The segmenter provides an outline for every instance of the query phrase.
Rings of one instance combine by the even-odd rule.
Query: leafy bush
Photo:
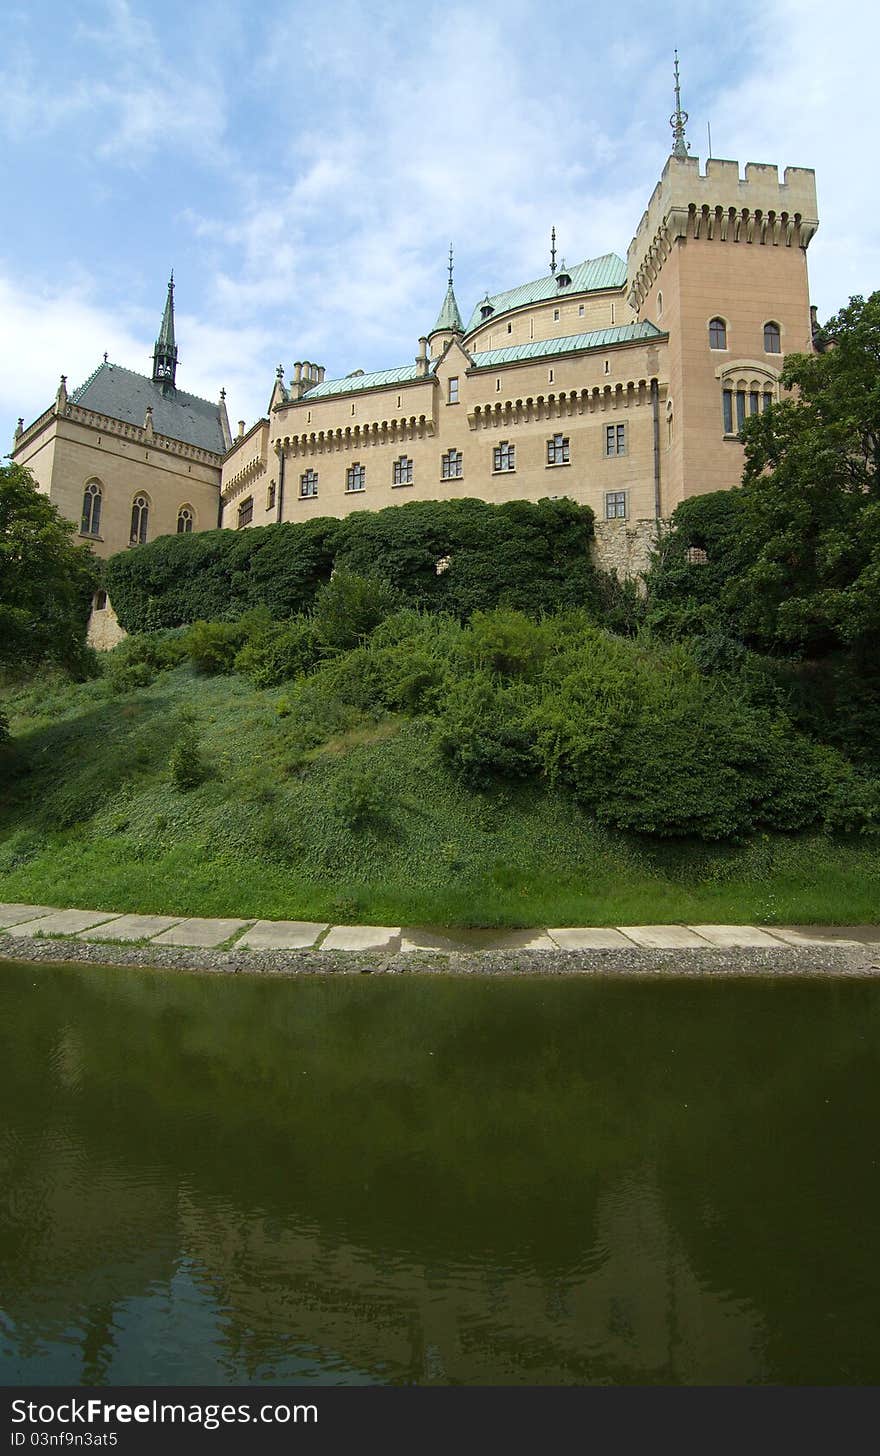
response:
[[[207,765],[203,759],[200,742],[196,725],[192,719],[182,713],[180,724],[172,748],[168,763],[171,780],[175,788],[180,792],[186,792],[196,787],[204,781],[208,773]]]
[[[449,689],[438,717],[436,744],[442,756],[466,785],[472,788],[484,788],[499,778],[527,778],[538,771],[533,732],[526,721],[531,699],[521,686],[504,686],[484,672],[477,672],[472,677],[454,682]]]
[[[259,629],[254,630],[237,654],[234,662],[235,670],[248,677],[257,687],[264,688],[277,686],[312,670],[320,658],[320,650],[313,623],[305,617],[297,617],[287,621],[269,623]]]
[[[362,829],[369,826],[378,827],[385,819],[385,796],[374,772],[365,765],[357,764],[345,769],[332,780],[327,793],[327,801],[329,810],[348,829]]]
[[[491,613],[475,613],[462,639],[463,654],[469,666],[505,677],[533,678],[540,673],[550,648],[551,631],[544,623],[537,624],[519,612],[499,607]]]
[[[400,604],[398,593],[385,582],[375,577],[360,575],[343,566],[337,566],[330,580],[319,589],[316,597],[312,619],[317,640],[325,651],[345,651],[359,645],[382,620],[391,615]]]

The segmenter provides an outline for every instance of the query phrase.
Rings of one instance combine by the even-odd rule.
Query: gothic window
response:
[[[624,455],[626,451],[626,424],[617,424],[615,425],[607,425],[605,431],[605,455],[609,457],[619,455]]]
[[[194,518],[194,513],[192,509],[189,505],[183,505],[179,510],[177,520],[177,534],[184,534],[193,532]]]
[[[359,492],[365,490],[365,467],[358,463],[356,463],[348,468],[346,475],[346,492]]]
[[[238,519],[237,524],[239,530],[249,525],[253,519],[253,497],[251,496],[242,501],[238,508]]]
[[[463,474],[463,459],[462,452],[452,448],[441,456],[441,478],[444,480],[461,478]]]
[[[757,389],[753,389],[750,391],[749,402],[749,412],[751,415],[755,415],[759,413],[759,403],[760,397]]]
[[[316,497],[318,493],[318,474],[314,469],[309,469],[304,472],[300,478],[300,494],[301,498],[309,498]]]
[[[765,411],[769,409],[773,402],[773,396],[772,392],[765,390],[763,394],[763,410]]]
[[[781,332],[778,324],[771,321],[764,324],[764,351],[768,353],[781,353]]]
[[[393,464],[393,485],[398,486],[413,485],[413,461],[411,457],[401,456]]]
[[[723,319],[716,317],[711,320],[709,324],[709,341],[711,349],[725,350],[727,348],[726,325]]]
[[[149,502],[146,494],[140,493],[133,498],[131,516],[130,545],[143,544],[147,538],[149,507]]]
[[[723,430],[725,435],[730,435],[734,433],[733,426],[733,392],[729,389],[725,389],[722,396],[723,402]]]
[[[448,383],[448,404],[459,404],[459,377],[450,377]]]
[[[502,441],[498,446],[493,448],[493,471],[496,473],[511,472],[515,471],[515,445]]]
[[[741,433],[745,422],[746,414],[746,394],[744,389],[738,389],[736,392],[736,415],[737,433]]]
[[[81,527],[81,535],[99,536],[102,495],[101,485],[96,481],[90,481],[85,488],[83,499]]]
[[[627,514],[626,491],[621,491],[605,492],[605,519],[625,519]]]
[[[569,438],[557,433],[547,443],[547,465],[553,465],[566,464],[570,463],[570,443]]]

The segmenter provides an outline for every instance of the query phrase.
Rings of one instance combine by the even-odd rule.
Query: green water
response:
[[[0,1379],[5,1383],[779,1383],[851,1384],[880,1382],[880,1261],[877,1256],[880,985],[873,982],[392,978],[260,979],[0,965]]]

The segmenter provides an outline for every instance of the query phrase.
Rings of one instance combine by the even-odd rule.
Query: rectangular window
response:
[[[569,437],[558,434],[547,441],[547,465],[554,465],[566,464],[570,463],[570,444]]]
[[[555,308],[553,312],[553,321],[559,321],[560,317],[560,312],[559,308]]]
[[[582,304],[579,305],[578,313],[579,317],[584,317],[585,313],[585,306]]]
[[[309,498],[316,497],[318,493],[318,473],[310,468],[300,477],[300,494],[301,498]]]
[[[618,491],[605,493],[605,519],[625,519],[627,514],[626,503],[626,492]]]
[[[441,478],[445,480],[462,478],[463,473],[463,459],[462,452],[453,448],[441,456]]]
[[[725,389],[723,392],[723,428],[725,435],[733,435],[733,395],[731,390]]]
[[[746,413],[746,395],[744,390],[737,390],[736,395],[736,407],[737,433],[741,432],[745,423]]]
[[[626,424],[621,424],[606,426],[605,439],[605,456],[625,455],[626,451]]]
[[[238,508],[238,528],[240,529],[250,524],[253,518],[253,497],[249,497],[240,504]]]
[[[493,449],[493,470],[496,473],[515,471],[515,446],[507,442],[501,442],[501,444]]]
[[[548,383],[554,383],[554,369],[550,368],[548,371]]]
[[[404,486],[413,484],[413,460],[409,457],[404,456],[393,462],[393,486]]]
[[[275,507],[276,499],[276,484],[273,482],[269,484],[267,491],[266,508],[269,511]]]
[[[346,493],[363,491],[365,488],[365,467],[360,464],[354,464],[347,470],[346,477]]]
[[[508,323],[507,326],[507,331],[508,335],[512,335],[512,323]]]
[[[450,377],[448,383],[448,404],[457,404],[459,401],[459,377]]]

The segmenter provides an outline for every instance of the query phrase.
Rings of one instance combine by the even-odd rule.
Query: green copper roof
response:
[[[413,364],[392,369],[349,375],[339,379],[326,380],[308,390],[303,397],[309,400],[357,391],[379,388],[383,386],[413,381],[420,377],[417,364]]]
[[[665,338],[666,334],[646,320],[595,331],[553,339],[532,341],[518,345],[483,351],[476,351],[471,356],[474,368],[486,368],[534,358],[560,355],[575,352],[606,347],[611,345]]]
[[[157,341],[157,349],[163,352],[173,352],[175,347],[174,320],[174,303],[173,299],[174,289],[173,272],[168,285],[166,302],[159,337]]]
[[[463,333],[463,324],[452,285],[450,284],[442,307],[431,333],[449,330]]]
[[[487,322],[480,313],[487,301],[494,311],[489,318],[494,319],[510,311],[528,304],[590,291],[622,287],[626,281],[626,263],[615,254],[608,254],[565,269],[572,282],[560,288],[557,279],[562,270],[518,287],[483,299],[475,308],[467,326],[466,334]]]

